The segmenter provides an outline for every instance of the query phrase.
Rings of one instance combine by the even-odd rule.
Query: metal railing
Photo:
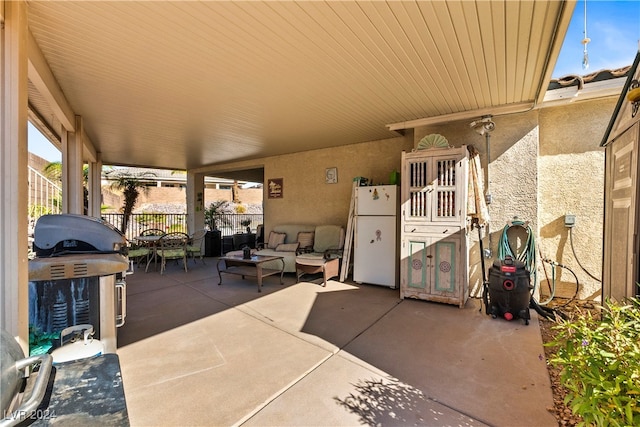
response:
[[[125,235],[129,240],[133,240],[134,237],[140,235],[142,231],[152,228],[164,230],[166,232],[187,232],[187,214],[142,213],[131,214]],[[246,232],[248,226],[252,232],[255,232],[257,225],[262,223],[263,219],[263,214],[220,214],[216,216],[216,223],[217,227],[221,232],[222,237],[231,235],[242,232]],[[119,230],[121,229],[123,218],[123,214],[119,213],[102,213],[101,218]]]
[[[187,232],[187,227],[186,222],[187,218],[187,214],[161,214],[141,213],[139,214],[133,213],[129,219],[128,225],[124,233],[128,240],[132,240],[142,232],[147,229],[160,229],[166,232]],[[120,213],[102,213],[101,218],[121,231],[124,215]]]
[[[263,214],[218,214],[215,216],[216,222],[216,227],[220,230],[223,237],[246,232],[248,227],[251,232],[255,232],[258,225],[263,223]]]
[[[36,220],[41,216],[47,214],[57,214],[61,212],[62,191],[61,187],[44,176],[39,172],[30,166],[28,168],[28,185],[29,187],[28,202],[29,215],[31,219]]]

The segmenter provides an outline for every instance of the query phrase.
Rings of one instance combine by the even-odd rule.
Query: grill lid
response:
[[[120,231],[104,220],[83,215],[67,214],[56,214],[54,215],[45,215],[39,218],[34,229],[34,250],[37,256],[65,255],[71,253],[123,253],[126,249],[126,238]]]

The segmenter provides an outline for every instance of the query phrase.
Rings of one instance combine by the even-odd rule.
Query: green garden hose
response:
[[[498,243],[498,252],[497,256],[499,260],[503,260],[508,256],[509,256],[523,263],[525,267],[533,276],[533,281],[534,285],[533,292],[534,294],[537,284],[536,263],[537,259],[536,254],[536,248],[535,239],[533,231],[529,225],[523,221],[514,219],[504,227]],[[508,237],[508,232],[513,227],[523,227],[527,233],[527,238],[524,246],[520,253],[516,254],[510,244]]]

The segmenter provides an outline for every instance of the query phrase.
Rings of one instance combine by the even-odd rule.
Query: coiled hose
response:
[[[555,310],[545,307],[538,303],[533,296],[535,293],[537,285],[537,276],[536,261],[537,263],[535,236],[529,224],[519,220],[515,219],[505,226],[499,240],[498,249],[498,259],[503,260],[508,256],[523,263],[525,268],[533,275],[533,281],[534,285],[530,297],[530,307],[534,309],[540,315],[551,320],[555,320],[556,314]],[[520,227],[524,228],[527,234],[527,239],[520,253],[515,254],[509,242],[509,230],[513,227]],[[564,317],[560,312],[560,317]]]
[[[498,259],[503,260],[508,256],[509,256],[523,263],[525,268],[533,275],[534,283],[534,293],[537,281],[536,270],[536,261],[537,263],[535,237],[532,229],[528,224],[522,221],[514,219],[510,224],[505,225],[499,240],[498,247]],[[515,254],[509,242],[508,233],[512,227],[521,227],[526,231],[527,235],[526,241],[520,253]]]
[[[567,318],[563,312],[544,306],[553,299],[555,292],[555,268],[558,267],[568,270],[574,277],[576,282],[576,290],[572,298],[564,304],[556,308],[564,307],[577,297],[579,289],[579,282],[577,276],[573,270],[566,266],[545,258],[543,261],[549,263],[552,267],[552,273],[553,277],[551,295],[549,299],[543,302],[538,302],[534,297],[537,286],[537,270],[536,265],[537,261],[535,237],[532,229],[528,224],[515,218],[511,223],[507,224],[503,229],[498,245],[498,259],[503,260],[508,256],[523,263],[525,268],[533,275],[533,281],[534,285],[531,292],[530,303],[530,307],[536,310],[539,315],[551,320],[556,320],[556,317]],[[527,239],[521,251],[516,255],[509,242],[509,230],[513,227],[520,227],[524,228],[527,234]]]

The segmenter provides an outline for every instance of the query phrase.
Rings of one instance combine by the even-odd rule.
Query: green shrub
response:
[[[51,209],[49,207],[42,205],[29,205],[28,207],[29,217],[31,218],[38,219],[39,217],[44,215],[53,213]]]
[[[136,218],[137,222],[143,225],[146,225],[154,223],[163,223],[164,221],[164,216],[163,214],[143,212],[143,213],[136,216]]]
[[[181,232],[186,233],[186,229],[185,225],[181,224],[172,224],[167,228],[167,232]]]
[[[561,369],[561,379],[568,392],[564,403],[570,406],[573,412],[583,418],[581,425],[614,426],[640,426],[640,299],[631,298],[626,304],[608,303],[601,309],[601,319],[597,319],[589,312],[579,312],[573,319],[561,322],[553,328],[557,334],[554,340],[545,345],[557,348],[556,355],[549,360],[550,364]]]

